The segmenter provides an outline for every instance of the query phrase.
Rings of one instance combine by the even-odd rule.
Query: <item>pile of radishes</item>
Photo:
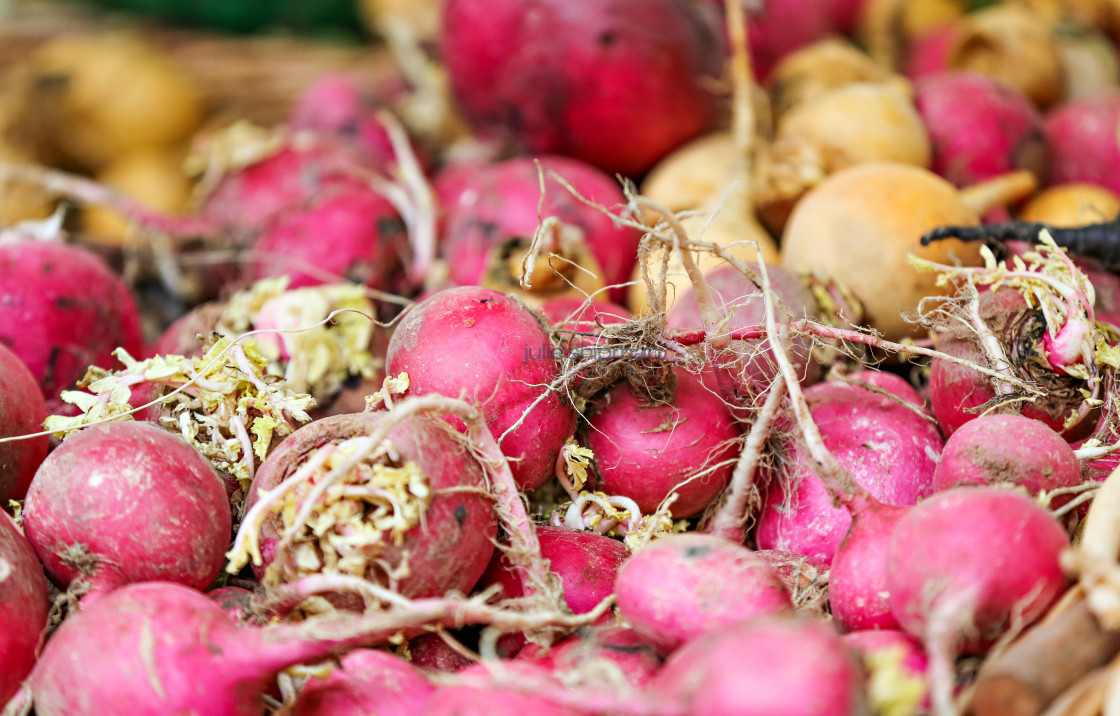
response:
[[[992,698],[996,658],[1085,604],[1100,634],[1120,624],[1120,477],[1120,386],[1120,194],[1120,16],[1108,3],[920,0],[442,0],[440,29],[388,2],[381,21],[405,68],[394,83],[338,74],[309,87],[282,127],[208,126],[193,138],[193,213],[171,215],[85,177],[33,165],[0,164],[4,178],[128,216],[133,249],[155,263],[180,315],[154,326],[136,288],[92,250],[64,213],[0,230],[0,702],[5,714],[561,714],[826,716],[923,714],[1098,713],[1112,674],[1079,681],[1117,652],[1046,681],[1027,711]],[[419,122],[414,102],[441,94],[448,117]],[[439,47],[424,73],[411,52]]]

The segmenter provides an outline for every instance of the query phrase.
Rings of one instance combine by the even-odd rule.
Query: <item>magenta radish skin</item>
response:
[[[912,81],[949,71],[950,57],[961,33],[960,23],[950,23],[925,33],[914,39],[905,63],[905,73]]]
[[[452,673],[457,672],[475,663],[462,655],[450,646],[437,634],[423,634],[407,642],[410,656],[410,662],[414,667],[428,672],[443,673]]]
[[[642,548],[622,565],[616,585],[617,606],[622,616],[642,639],[662,653],[669,653],[691,640],[711,631],[720,631],[735,623],[758,616],[793,611],[790,595],[783,583],[768,565],[745,547],[720,538],[697,534],[680,534],[659,539]]]
[[[1046,117],[1045,126],[1050,155],[1050,183],[1085,182],[1097,184],[1115,192],[1120,191],[1120,149],[1116,136],[1116,127],[1120,119],[1120,91],[1101,96],[1068,102],[1055,109]]]
[[[136,305],[125,283],[91,252],[60,241],[19,240],[0,242],[0,342],[12,350],[33,374],[52,414],[73,409],[58,398],[59,392],[69,388],[85,374],[90,365],[113,367],[113,349],[123,347],[132,355],[140,355],[143,347],[140,320]]]
[[[835,2],[828,0],[763,0],[755,3],[744,3],[752,68],[757,79],[764,82],[778,62],[787,55],[837,30],[836,21],[854,21],[853,10],[841,6],[846,3],[851,6],[850,0]],[[709,8],[719,14],[726,25],[725,4],[720,0],[707,0]]]
[[[606,286],[628,282],[636,262],[640,233],[631,227],[618,226],[604,213],[583,203],[548,173],[553,172],[567,182],[584,198],[610,209],[624,206],[626,201],[619,184],[612,176],[582,161],[566,157],[565,156],[520,157],[475,169],[459,189],[445,189],[452,199],[445,207],[447,223],[442,250],[450,265],[450,279],[458,285],[481,284],[487,269],[491,251],[509,239],[532,239],[541,219],[553,217],[582,231],[584,243],[599,265]],[[609,289],[607,294],[614,302],[624,301],[627,288]],[[545,175],[544,202],[542,198],[537,161]]]
[[[719,76],[724,50],[716,29],[697,4],[663,0],[599,0],[577,3],[549,0],[492,3],[488,0],[451,0],[445,4],[442,19],[441,48],[452,90],[466,119],[477,133],[512,145],[523,153],[553,153],[578,158],[611,174],[640,175],[676,147],[714,127],[719,103],[704,79]]]
[[[829,574],[829,601],[834,620],[843,631],[854,631],[876,629],[898,629],[899,625],[891,610],[888,587],[887,556],[893,530],[910,508],[873,503],[862,511],[853,519],[851,527],[836,552]]]
[[[933,470],[944,443],[936,427],[921,415],[881,394],[838,380],[812,386],[804,392],[825,445],[856,482],[878,500],[890,505],[911,505],[932,493]],[[821,479],[811,471],[809,458],[794,446],[788,468],[770,477],[756,534],[760,549],[781,549],[818,558],[830,564],[852,523],[851,513],[844,506],[835,506]],[[901,379],[872,371],[860,371],[850,377],[891,389],[885,389],[910,401],[915,391]]]
[[[429,504],[421,523],[405,532],[401,544],[397,545],[387,536],[378,559],[395,566],[408,554],[409,571],[396,582],[397,591],[405,596],[415,598],[439,596],[451,590],[466,592],[478,581],[492,555],[497,527],[490,500],[476,493],[464,491],[436,494]],[[446,428],[433,418],[407,418],[391,429],[387,438],[403,461],[415,462],[433,493],[455,487],[485,488],[485,478],[477,461],[447,434]],[[259,469],[250,488],[246,506],[246,513],[259,501],[261,492],[273,489],[308,460],[310,452],[330,442],[338,442],[373,433],[385,418],[386,412],[332,416],[315,421],[300,428],[278,445]],[[259,580],[263,579],[269,566],[276,558],[276,549],[284,529],[278,515],[269,515],[260,529],[262,564],[252,566]],[[295,566],[289,553],[282,570],[284,582],[290,578]],[[373,581],[382,580],[384,575],[370,572],[365,576]]]
[[[455,398],[465,395],[465,399],[478,405],[490,429],[510,463],[510,468],[519,487],[526,492],[537,488],[551,477],[561,448],[574,431],[574,409],[554,390],[529,411],[530,407],[559,376],[559,369],[553,357],[550,339],[536,316],[515,300],[496,291],[478,287],[462,287],[442,290],[408,310],[393,333],[386,354],[387,374],[408,373],[410,380],[409,396],[436,393]],[[527,410],[529,415],[503,439],[505,432],[519,423]]]
[[[325,677],[312,677],[305,684],[292,708],[292,716],[364,716],[375,713],[379,716],[413,716],[421,711],[429,696],[435,691],[435,687],[408,662],[383,650],[359,649],[346,654],[340,661],[340,666]]]
[[[682,518],[697,514],[710,504],[730,480],[739,446],[736,442],[741,431],[731,412],[718,393],[701,378],[683,369],[675,368],[676,395],[671,404],[659,403],[651,405],[648,396],[641,396],[627,381],[617,385],[591,408],[587,444],[594,451],[598,477],[596,489],[606,494],[631,498],[645,514],[652,513],[669,494],[676,492],[678,497],[671,507],[672,516]],[[690,481],[699,472],[710,468],[710,472]]]
[[[929,133],[934,151],[931,169],[960,188],[1005,173],[1021,169],[1031,170],[1041,181],[1046,177],[1047,149],[1042,117],[1028,98],[1018,91],[987,76],[970,72],[945,72],[926,77],[915,84],[915,104]]]
[[[670,703],[681,703],[687,716],[706,716],[714,714],[735,714],[739,716],[855,716],[866,712],[862,670],[854,655],[837,634],[824,623],[785,616],[769,616],[732,624],[690,642],[673,654],[649,686],[653,693]]]
[[[1081,483],[1081,469],[1077,458],[1068,442],[1041,422],[1018,415],[993,415],[979,416],[959,428],[947,441],[934,474],[933,484],[936,491],[943,491],[959,485],[993,485],[1007,483],[1023,487],[1032,495],[1075,486]],[[1055,508],[1068,501],[1068,497],[1051,503]]]
[[[1069,538],[1059,523],[1045,510],[1017,491],[988,487],[954,489],[939,493],[910,510],[897,524],[888,548],[888,585],[892,611],[904,631],[928,642],[931,630],[949,630],[960,653],[983,653],[1016,620],[1017,625],[1027,627],[1047,610],[1063,592],[1068,582],[1059,563],[1059,555],[1069,547]],[[913,559],[916,554],[927,555],[922,559]]]
[[[0,632],[0,705],[5,704],[16,692],[35,664],[38,649],[47,629],[49,601],[47,582],[40,564],[34,552],[13,520],[0,510],[0,622],[4,627]]]
[[[578,716],[581,712],[560,706],[539,696],[492,686],[476,686],[455,685],[440,687],[433,693],[417,716],[524,716],[529,713],[535,716]],[[553,680],[557,691],[564,687],[554,680],[546,669],[524,662],[507,663],[504,668],[515,673],[521,672],[533,677]],[[484,680],[490,679],[488,668],[480,663],[461,672],[464,676],[473,675]]]
[[[53,583],[65,590],[80,576],[88,582],[92,593],[102,593],[133,582],[170,581],[200,590],[208,586],[221,570],[231,531],[231,508],[223,485],[207,459],[184,440],[149,423],[127,421],[93,426],[66,439],[41,465],[29,489],[24,507],[24,530]],[[88,564],[82,564],[81,554],[88,556]]]
[[[903,655],[901,665],[911,676],[924,679],[928,665],[928,661],[919,643],[906,633],[897,630],[881,629],[855,631],[842,635],[842,641],[859,652],[863,657],[890,649],[900,649]]]
[[[547,668],[557,674],[562,674],[578,668],[590,660],[607,660],[617,667],[630,685],[641,687],[649,683],[663,663],[656,650],[650,646],[632,629],[614,626],[586,627],[549,649],[548,653],[542,656],[538,647],[531,645],[521,651],[517,659]]]
[[[44,398],[32,373],[12,351],[0,342],[0,439],[39,432],[47,416]],[[44,435],[34,438],[0,443],[0,505],[7,505],[7,501],[23,499],[35,472],[47,455],[49,448],[48,436]]]
[[[223,612],[228,618],[236,623],[242,624],[254,621],[252,609],[253,593],[246,589],[234,586],[227,586],[207,591],[206,596],[219,605]]]
[[[307,130],[323,135],[334,136],[354,149],[362,163],[375,168],[385,168],[395,163],[395,155],[385,127],[376,119],[376,109],[365,103],[355,79],[342,73],[323,75],[305,89],[297,101],[287,125],[296,130]]]

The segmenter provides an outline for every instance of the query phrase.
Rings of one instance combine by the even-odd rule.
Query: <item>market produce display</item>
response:
[[[467,716],[1117,716],[1120,697],[1120,6],[1105,0],[405,0],[191,3],[18,1],[1,27],[0,105],[0,715],[5,716]]]

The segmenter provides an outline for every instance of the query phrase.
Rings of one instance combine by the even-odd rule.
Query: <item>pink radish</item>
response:
[[[488,685],[452,685],[441,687],[434,692],[418,716],[520,716],[527,713],[536,716],[579,716],[580,711],[555,704],[545,698],[518,690]],[[559,687],[559,683],[543,668],[528,662],[503,663],[503,669],[515,677],[520,674],[547,681],[552,687]],[[464,676],[488,680],[489,674],[485,665],[477,665],[460,672]]]
[[[644,395],[627,382],[617,385],[590,409],[587,443],[595,454],[598,477],[596,489],[607,494],[631,499],[644,514],[652,513],[672,493],[679,495],[671,507],[672,515],[679,518],[697,514],[710,504],[730,480],[740,430],[730,410],[708,380],[680,368],[674,368],[675,395],[668,399]]]
[[[34,552],[12,519],[0,510],[0,622],[5,626],[0,632],[0,705],[5,704],[17,691],[22,681],[32,670],[47,628],[49,599],[46,579]]]
[[[450,0],[443,8],[441,47],[453,90],[464,116],[476,131],[532,153],[557,153],[578,158],[612,173],[640,174],[677,146],[713,127],[718,105],[704,78],[719,76],[723,49],[711,21],[695,4],[664,0],[597,0],[575,4],[554,0],[494,3],[487,0]]]
[[[835,554],[829,574],[829,602],[834,619],[841,628],[848,631],[875,629],[898,629],[898,623],[891,610],[888,582],[887,554],[894,528],[910,508],[873,503],[863,508],[857,515]]]
[[[487,485],[478,461],[450,434],[451,428],[435,418],[411,416],[397,422],[385,412],[334,416],[309,423],[284,440],[260,467],[248,495],[245,518],[230,557],[239,565],[252,558],[254,572],[268,586],[291,582],[308,575],[321,575],[331,594],[332,577],[344,576],[341,567],[377,583],[395,586],[396,591],[408,597],[430,597],[454,590],[465,593],[476,583],[490,559],[497,528],[490,501],[476,491]],[[389,453],[368,455],[355,466],[352,456],[362,454],[374,433],[388,429],[382,445]],[[297,509],[277,515],[272,507],[292,499]],[[334,471],[338,487],[328,494],[322,486]],[[316,517],[323,512],[334,517]]]
[[[689,716],[702,716],[706,714],[735,714],[739,716],[854,716],[867,712],[860,664],[836,633],[823,623],[784,616],[768,616],[732,624],[690,642],[673,654],[649,686],[659,697],[684,705],[683,712]]]
[[[1081,473],[1077,458],[1069,444],[1059,435],[1039,421],[1017,415],[986,415],[967,422],[948,439],[934,473],[933,486],[936,491],[943,491],[959,485],[993,485],[1004,483],[1023,487],[1032,495],[1075,486],[1081,483]],[[1052,501],[1053,506],[1059,506],[1069,499]]]
[[[808,388],[804,393],[825,444],[838,463],[852,473],[852,479],[879,501],[893,505],[912,505],[930,493],[935,460],[944,444],[936,428],[912,401],[917,395],[902,379],[875,371],[862,371],[851,376],[855,383],[834,380]],[[804,450],[794,447],[788,466],[772,477],[766,492],[756,534],[760,549],[781,549],[812,556],[830,563],[851,524],[852,513],[845,506],[836,506]],[[896,400],[863,386],[859,382],[870,384],[895,395]]]
[[[55,240],[36,240],[15,231],[0,239],[0,342],[10,348],[31,371],[40,387],[50,412],[58,412],[66,407],[58,398],[59,392],[69,388],[84,375],[89,365],[112,366],[112,350],[120,346],[137,356],[142,350],[142,339],[139,315],[134,301],[126,285],[98,258],[83,249]]]
[[[410,380],[409,396],[436,393],[457,398],[462,395],[478,405],[503,453],[510,459],[510,467],[519,486],[526,491],[537,488],[551,477],[561,448],[574,429],[574,411],[551,386],[560,375],[549,338],[536,316],[514,300],[496,291],[474,287],[462,287],[440,291],[410,309],[400,321],[390,341],[386,357],[387,374],[408,373]]]
[[[944,491],[919,504],[900,520],[893,533],[888,550],[888,586],[892,611],[904,630],[923,641],[930,658],[930,679],[933,702],[938,713],[948,713],[951,706],[953,661],[958,653],[982,653],[1009,628],[1029,626],[1057,600],[1068,583],[1059,563],[1060,554],[1069,547],[1069,539],[1062,527],[1048,512],[1023,495],[1007,489],[978,487]]]
[[[663,653],[669,653],[683,644],[707,632],[723,630],[735,623],[755,616],[793,611],[790,596],[783,583],[764,561],[742,546],[720,538],[697,534],[682,534],[661,538],[642,548],[622,565],[616,587],[617,606],[622,615],[640,637]]]
[[[915,103],[930,136],[934,150],[931,169],[958,187],[969,185],[1018,169],[1027,169],[1041,180],[1046,177],[1047,151],[1042,118],[1031,102],[1019,92],[988,76],[967,72],[944,72],[924,78],[915,84]]]
[[[0,439],[40,432],[46,413],[44,400],[34,377],[30,371],[11,350],[0,343]],[[48,453],[49,445],[47,435],[37,437],[0,443],[0,505],[6,505],[8,500],[23,498],[35,472]]]
[[[1102,96],[1069,102],[1054,109],[1046,118],[1046,133],[1050,151],[1050,180],[1052,184],[1072,182],[1090,182],[1114,191],[1120,191],[1120,149],[1116,137],[1116,127],[1120,119],[1120,92],[1113,92]]]
[[[206,592],[206,596],[219,605],[225,615],[238,624],[254,623],[256,619],[253,613],[253,593],[241,587],[233,586],[228,586],[210,590]]]
[[[926,684],[928,668],[928,660],[919,643],[907,634],[895,630],[884,629],[852,632],[844,635],[841,640],[860,654],[868,673],[868,686],[869,698],[875,711],[879,713],[914,713],[929,708],[928,688]]]
[[[409,663],[384,651],[359,649],[346,654],[340,661],[340,666],[324,677],[311,677],[301,690],[291,712],[293,716],[364,716],[373,713],[383,716],[413,716],[421,712],[424,704],[435,688]]]
[[[333,135],[354,148],[363,163],[375,167],[383,167],[395,161],[392,145],[384,126],[375,117],[376,109],[365,102],[356,78],[339,73],[322,76],[303,91],[298,99],[288,123],[295,130],[308,130],[321,135]]]
[[[203,590],[220,573],[231,530],[230,504],[220,480],[208,461],[185,441],[149,423],[113,422],[84,430],[66,439],[39,467],[25,501],[24,524],[27,536],[53,582],[64,590],[81,578],[93,596],[133,582],[165,580]]]
[[[583,667],[590,662],[600,664],[605,661],[616,667],[627,682],[635,686],[643,686],[651,680],[661,665],[661,660],[656,651],[646,643],[634,630],[615,626],[594,626],[584,628],[565,640],[554,646],[543,657],[537,645],[530,645],[519,653],[518,658],[547,668],[559,674]]]
[[[450,646],[437,634],[423,634],[407,642],[410,656],[410,661],[415,667],[429,672],[444,673],[453,673],[461,670],[474,663]]]

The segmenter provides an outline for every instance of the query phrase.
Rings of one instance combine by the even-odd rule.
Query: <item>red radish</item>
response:
[[[0,512],[0,623],[4,624],[4,629],[0,631],[0,705],[5,704],[17,691],[24,678],[31,672],[47,628],[49,600],[46,579],[34,552],[15,523],[7,514]]]
[[[574,411],[550,386],[560,377],[549,337],[535,316],[516,301],[496,291],[475,287],[460,287],[441,291],[409,309],[398,325],[390,341],[386,356],[386,374],[408,373],[410,381],[409,396],[436,393],[457,398],[464,393],[467,400],[477,403],[503,453],[510,459],[510,467],[520,488],[527,491],[537,488],[552,476],[560,450],[574,429]]]
[[[992,485],[1006,483],[1023,487],[1032,495],[1075,486],[1081,483],[1081,472],[1077,457],[1067,441],[1041,422],[1018,415],[992,415],[978,417],[966,423],[952,434],[947,441],[933,476],[933,487],[938,492],[962,485]],[[1068,499],[1052,501],[1051,505],[1058,507]]]
[[[39,432],[47,416],[43,396],[32,373],[13,352],[0,341],[0,439]],[[35,472],[48,453],[49,445],[47,435],[40,437],[0,443],[0,505],[6,505],[8,500],[19,500],[23,498]]]
[[[132,582],[167,580],[198,589],[206,588],[220,572],[231,529],[230,504],[220,479],[203,455],[181,439],[147,422],[111,422],[87,429],[68,438],[42,463],[29,489],[24,509],[24,526],[28,538],[53,582],[64,590],[82,578],[93,593],[103,593]]]
[[[958,653],[982,653],[1010,627],[1025,628],[1045,613],[1066,588],[1067,580],[1058,559],[1070,545],[1067,535],[1057,520],[1027,497],[1008,489],[978,487],[941,492],[918,505],[899,521],[888,547],[888,584],[892,611],[905,631],[922,640],[930,657],[930,684],[935,709],[949,713],[953,678],[953,661]]]
[[[163,716],[169,713],[204,713],[228,716],[258,716],[263,710],[262,695],[280,670],[298,664],[311,663],[353,647],[385,644],[401,632],[415,631],[424,624],[487,623],[503,629],[531,629],[549,626],[573,626],[575,620],[552,615],[533,618],[459,600],[423,600],[390,611],[258,628],[238,627],[224,615],[220,607],[204,595],[183,586],[159,581],[121,587],[69,617],[53,635],[30,678],[36,713],[42,716],[100,716],[110,711],[131,716]]]
[[[594,626],[584,628],[565,640],[554,646],[543,657],[537,645],[530,645],[519,654],[518,658],[543,666],[561,675],[590,662],[597,664],[610,661],[627,681],[634,686],[643,686],[651,680],[662,663],[656,651],[645,643],[634,630],[615,626]]]
[[[450,434],[451,428],[437,418],[407,417],[396,423],[386,412],[333,416],[309,423],[285,439],[261,466],[249,491],[244,521],[230,556],[236,566],[252,558],[255,574],[268,586],[291,582],[307,575],[323,575],[330,594],[331,578],[355,573],[377,583],[393,586],[400,594],[410,597],[437,596],[452,590],[466,592],[478,581],[492,553],[497,527],[489,500],[473,491],[447,491],[456,488],[486,488],[486,480],[477,460]],[[390,452],[371,454],[370,435],[389,430],[381,445]],[[296,509],[276,515],[273,507],[293,499]],[[327,475],[337,471],[334,490],[326,492]]]
[[[959,41],[961,30],[961,23],[950,23],[926,32],[914,39],[905,64],[905,73],[910,79],[917,80],[947,71],[949,67],[950,55]]]
[[[915,84],[915,103],[929,133],[934,151],[931,169],[958,187],[969,185],[1018,169],[1027,169],[1042,181],[1046,176],[1047,150],[1042,117],[1029,100],[1018,91],[984,75],[967,72],[945,72],[924,78]]]
[[[598,334],[603,326],[621,324],[632,317],[629,310],[616,304],[599,300],[583,299],[576,297],[566,297],[549,300],[542,304],[539,309],[546,320],[557,328],[561,336],[560,347],[567,354],[578,352],[583,348],[591,349],[602,344],[602,339]]]
[[[835,30],[833,13],[852,15],[849,9],[827,7],[827,0],[765,0],[761,2],[743,2],[746,14],[751,62],[757,78],[765,81],[776,64],[785,56],[827,35]],[[723,10],[725,4],[723,0],[708,0],[715,10]]]
[[[55,240],[36,240],[15,230],[0,240],[0,342],[9,347],[32,372],[47,402],[48,411],[57,412],[65,407],[58,399],[59,391],[68,389],[83,376],[90,365],[109,367],[113,364],[112,351],[120,345],[136,356],[142,351],[142,336],[138,311],[126,285],[98,258],[84,249]]]
[[[1120,119],[1120,92],[1113,92],[1102,96],[1065,103],[1052,111],[1046,118],[1045,127],[1050,154],[1050,183],[1055,184],[1073,182],[1087,182],[1097,184],[1115,192],[1120,192],[1120,148],[1116,136],[1116,127]]]
[[[410,656],[410,662],[417,668],[431,672],[444,673],[453,673],[461,670],[469,666],[474,662],[468,659],[450,646],[437,634],[423,634],[407,642]]]
[[[854,481],[878,500],[890,505],[911,505],[930,494],[935,461],[943,445],[939,432],[915,403],[907,404],[914,399],[913,389],[900,378],[865,370],[851,376],[854,380],[881,386],[895,384],[886,390],[902,398],[895,400],[858,384],[835,380],[813,386],[804,392],[825,444],[840,465],[849,471]],[[757,529],[758,546],[764,549],[783,549],[830,562],[852,523],[848,507],[836,506],[804,450],[794,446],[788,466],[770,479]]]
[[[532,153],[557,153],[578,158],[612,173],[641,174],[674,148],[712,128],[716,119],[717,101],[704,79],[719,76],[723,50],[712,24],[696,4],[665,0],[598,0],[573,4],[559,0],[493,3],[487,0],[448,0],[443,9],[441,48],[454,92],[465,117],[478,132],[501,139]]]
[[[733,624],[690,642],[672,655],[649,686],[655,693],[673,702],[682,701],[686,715],[733,714],[740,716],[855,716],[866,712],[862,675],[858,661],[836,633],[820,622],[771,616]]]
[[[234,586],[228,586],[210,590],[205,595],[219,605],[226,616],[235,622],[243,624],[254,621],[252,606],[253,593],[246,589]]]
[[[843,636],[841,640],[860,654],[868,673],[868,695],[875,713],[913,713],[929,708],[927,682],[928,660],[919,643],[905,633],[894,630],[884,629],[852,632]]]
[[[823,0],[823,5],[831,20],[834,30],[839,34],[849,35],[854,31],[865,0]]]
[[[383,167],[396,161],[391,142],[383,125],[375,116],[376,109],[366,104],[363,98],[356,78],[340,73],[323,75],[303,91],[296,103],[288,124],[295,130],[308,130],[324,135],[333,135],[345,141],[355,150],[363,163],[376,167]]]
[[[793,611],[790,596],[783,583],[765,562],[743,546],[721,538],[691,533],[661,538],[642,548],[622,565],[616,587],[617,606],[623,617],[643,639],[663,653],[668,653],[685,643],[707,632],[723,630],[733,624],[755,616]]]
[[[431,696],[418,716],[521,716],[525,714],[536,716],[576,716],[581,712],[558,705],[544,698],[517,690],[487,685],[452,685],[439,688]],[[560,686],[544,669],[529,662],[504,663],[502,667],[515,677],[520,673],[550,682],[554,686]],[[489,680],[487,665],[477,665],[463,671],[463,676],[476,676]]]
[[[841,628],[848,631],[872,629],[898,629],[898,623],[891,610],[887,580],[887,554],[894,528],[910,508],[879,504],[872,504],[865,507],[857,514],[834,556],[829,574],[829,602],[834,619]]]
[[[373,713],[383,716],[414,716],[421,712],[424,704],[435,688],[409,663],[384,651],[359,649],[346,654],[340,661],[340,666],[324,677],[314,676],[302,688],[291,712],[293,716],[364,716]]]
[[[608,495],[630,498],[645,515],[654,512],[665,498],[674,492],[679,496],[671,506],[672,516],[679,518],[697,514],[710,504],[730,480],[740,431],[733,415],[716,390],[705,379],[682,368],[674,368],[675,388],[672,398],[643,394],[627,381],[617,385],[590,409],[587,443],[595,455],[598,477],[595,488]]]
[[[787,588],[797,609],[823,612],[828,600],[830,566],[822,560],[781,550],[758,550],[753,553],[767,563]]]
[[[554,172],[584,198],[610,209],[624,205],[626,200],[617,181],[604,172],[582,161],[560,156],[540,156],[515,158],[475,170],[458,190],[444,188],[452,202],[444,207],[448,218],[442,250],[450,265],[450,278],[459,285],[482,284],[498,252],[508,241],[519,240],[527,246],[542,220],[553,217],[576,231],[602,271],[601,281],[608,286],[627,282],[636,262],[640,234],[636,229],[615,224],[610,216],[580,201],[549,173]],[[626,287],[609,290],[609,297],[615,301],[625,300]],[[541,183],[537,161],[545,174],[543,204]]]

